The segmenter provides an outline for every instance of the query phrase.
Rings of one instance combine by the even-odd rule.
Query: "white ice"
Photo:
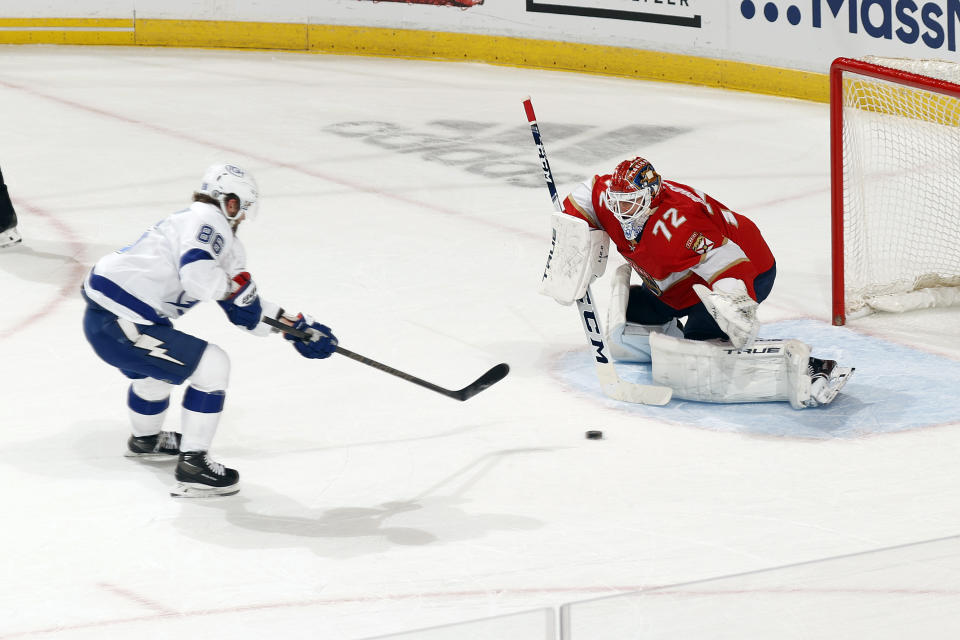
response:
[[[23,245],[0,252],[0,577],[0,639],[162,638],[179,637],[359,639],[519,612],[559,609],[566,603],[641,591],[591,619],[592,603],[564,609],[572,638],[733,637],[886,637],[956,637],[960,620],[960,512],[957,508],[960,327],[957,309],[868,317],[839,330],[830,326],[828,111],[825,105],[696,87],[469,64],[236,51],[0,46],[0,165],[20,216]],[[677,402],[660,409],[625,406],[600,395],[577,313],[535,293],[548,248],[550,205],[520,101],[532,95],[549,157],[563,194],[578,181],[642,151],[664,176],[699,187],[759,223],[777,256],[780,275],[760,313],[765,335],[799,337],[858,371],[834,406],[798,413],[785,405],[716,406]],[[82,336],[79,282],[97,257],[135,240],[144,228],[187,203],[206,165],[229,158],[253,170],[262,190],[260,219],[242,227],[252,273],[264,296],[332,326],[343,346],[446,387],[459,388],[499,361],[513,367],[507,379],[462,404],[343,358],[307,361],[277,337],[255,339],[230,326],[215,305],[200,305],[177,326],[224,347],[233,361],[232,381],[213,456],[241,471],[242,490],[236,497],[201,501],[171,499],[172,469],[126,459],[125,378],[97,359]],[[594,286],[601,308],[608,298],[606,277]],[[604,430],[600,442],[583,438],[587,429]]]

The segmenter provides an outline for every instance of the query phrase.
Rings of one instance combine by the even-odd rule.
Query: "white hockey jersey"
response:
[[[177,319],[198,302],[223,299],[229,293],[232,276],[246,270],[245,249],[218,208],[207,203],[193,202],[189,208],[173,214],[151,227],[134,243],[102,258],[96,263],[84,282],[84,291],[91,300],[120,317],[138,324],[170,324],[170,319]],[[274,315],[280,307],[260,299],[266,313]],[[262,323],[252,332],[269,334],[270,328]]]

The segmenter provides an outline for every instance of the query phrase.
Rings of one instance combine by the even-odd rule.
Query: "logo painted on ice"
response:
[[[960,0],[844,0],[809,0],[809,5],[805,3],[792,3],[787,0],[769,1],[741,0],[739,13],[748,20],[761,17],[772,24],[782,19],[793,26],[809,26],[819,29],[834,23],[845,27],[850,34],[858,34],[861,30],[872,38],[898,41],[910,45],[920,42],[930,49],[939,49],[945,46],[950,51],[956,51],[957,28],[960,23]],[[808,11],[804,11],[800,6],[809,6]]]

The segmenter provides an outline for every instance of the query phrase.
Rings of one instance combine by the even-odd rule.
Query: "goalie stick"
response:
[[[608,351],[593,302],[590,286],[588,285],[584,296],[576,302],[587,339],[594,349],[594,356],[597,373],[604,394],[613,399],[632,403],[654,405],[666,405],[672,397],[672,389],[668,387],[633,383],[621,379],[608,356]],[[535,145],[538,149],[545,181],[556,211],[561,212],[562,208],[540,133],[530,96],[522,100]]]
[[[444,388],[379,362],[356,353],[337,345],[334,352],[366,365],[459,401],[465,401],[491,386],[505,377],[509,372],[509,366],[505,363],[497,364],[477,379],[460,390],[452,390]],[[310,334],[287,325],[273,318],[263,316],[262,322],[280,331],[293,336],[301,340],[310,340]]]

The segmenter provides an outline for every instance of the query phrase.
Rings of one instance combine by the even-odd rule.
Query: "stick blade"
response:
[[[506,377],[510,370],[509,365],[505,363],[500,363],[489,370],[472,383],[460,390],[456,392],[456,399],[464,401],[476,395]]]

